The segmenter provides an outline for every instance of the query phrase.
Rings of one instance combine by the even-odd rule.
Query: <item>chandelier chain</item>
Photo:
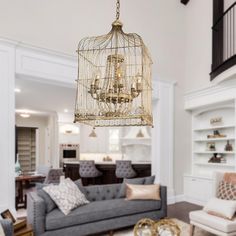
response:
[[[116,7],[116,20],[118,20],[120,16],[120,0],[117,0]]]

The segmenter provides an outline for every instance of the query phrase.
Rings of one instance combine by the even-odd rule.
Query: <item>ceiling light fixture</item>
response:
[[[140,129],[137,134],[136,137],[139,138],[144,138],[144,135],[141,129]]]
[[[96,138],[97,136],[96,131],[95,133],[95,129],[94,127],[89,135],[89,137]]]
[[[64,109],[64,112],[67,113],[70,111],[68,109]]]
[[[21,91],[21,89],[17,88],[14,89],[15,93],[20,93]]]
[[[30,114],[28,113],[22,113],[19,115],[23,118],[29,118],[30,116]]]
[[[101,36],[84,38],[79,42],[78,49],[78,70],[77,91],[75,113],[75,117],[74,121],[92,125],[93,127],[118,126],[152,126],[153,122],[152,111],[152,94],[151,67],[152,61],[149,52],[142,39],[138,34],[132,33],[124,33],[122,27],[123,25],[119,19],[120,15],[120,0],[117,0],[116,11],[116,19],[112,24],[112,29],[108,34]]]

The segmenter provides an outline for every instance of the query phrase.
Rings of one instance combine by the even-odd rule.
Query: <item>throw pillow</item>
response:
[[[119,198],[124,198],[126,195],[126,183],[131,184],[136,184],[140,185],[144,184],[145,178],[134,178],[132,179],[124,179],[120,189],[119,196]]]
[[[66,215],[68,215],[71,211],[72,210],[77,207],[89,203],[89,202],[85,197],[83,193],[82,193],[74,182],[68,178],[63,180],[62,180],[60,184],[58,185],[50,185],[42,189],[47,192],[57,205],[60,210]]]
[[[74,182],[82,193],[85,195],[86,195],[86,191],[85,187],[84,187],[81,179],[79,179],[75,181]]]
[[[144,185],[145,184],[146,185],[150,185],[154,184],[155,179],[155,175],[153,176],[145,177]]]
[[[213,198],[207,203],[203,210],[209,214],[223,218],[227,219],[232,220],[233,217],[235,213],[236,209],[236,201],[226,200],[219,199],[217,198]]]
[[[47,184],[37,183],[36,186],[37,193],[39,197],[40,197],[44,200],[46,207],[46,212],[48,213],[50,212],[57,207],[56,204],[49,195],[49,194],[42,189],[45,187],[50,185]]]
[[[230,200],[236,200],[236,185],[230,183],[224,182],[226,181],[221,181],[218,188],[217,196],[219,199]]]
[[[231,173],[227,172],[229,173],[224,173],[224,175],[223,180],[228,183],[230,183],[236,185],[236,173],[234,172]]]
[[[134,185],[126,184],[127,188],[126,189],[126,196],[127,200],[161,200],[160,197],[160,185],[156,184],[158,185]]]

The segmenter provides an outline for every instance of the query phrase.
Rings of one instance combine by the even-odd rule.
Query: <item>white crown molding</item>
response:
[[[228,79],[218,84],[212,84],[212,86],[195,91],[191,92],[185,94],[185,109],[188,110],[192,110],[205,106],[220,103],[227,101],[234,100],[236,97],[236,76]]]
[[[70,58],[50,53],[52,52],[47,52],[36,49],[17,46],[16,51],[16,73],[18,77],[30,77],[43,80],[68,84],[74,84],[77,77],[77,63],[75,59]]]

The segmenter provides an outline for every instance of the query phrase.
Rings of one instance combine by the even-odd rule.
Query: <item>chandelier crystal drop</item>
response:
[[[77,91],[75,110],[75,122],[85,123],[94,127],[119,126],[152,126],[153,122],[152,113],[152,98],[151,69],[152,61],[149,53],[142,39],[138,34],[132,33],[125,33],[122,29],[123,24],[119,21],[120,11],[120,1],[117,0],[116,19],[112,24],[112,29],[108,34],[101,36],[84,38],[79,42],[78,49],[78,68]]]

